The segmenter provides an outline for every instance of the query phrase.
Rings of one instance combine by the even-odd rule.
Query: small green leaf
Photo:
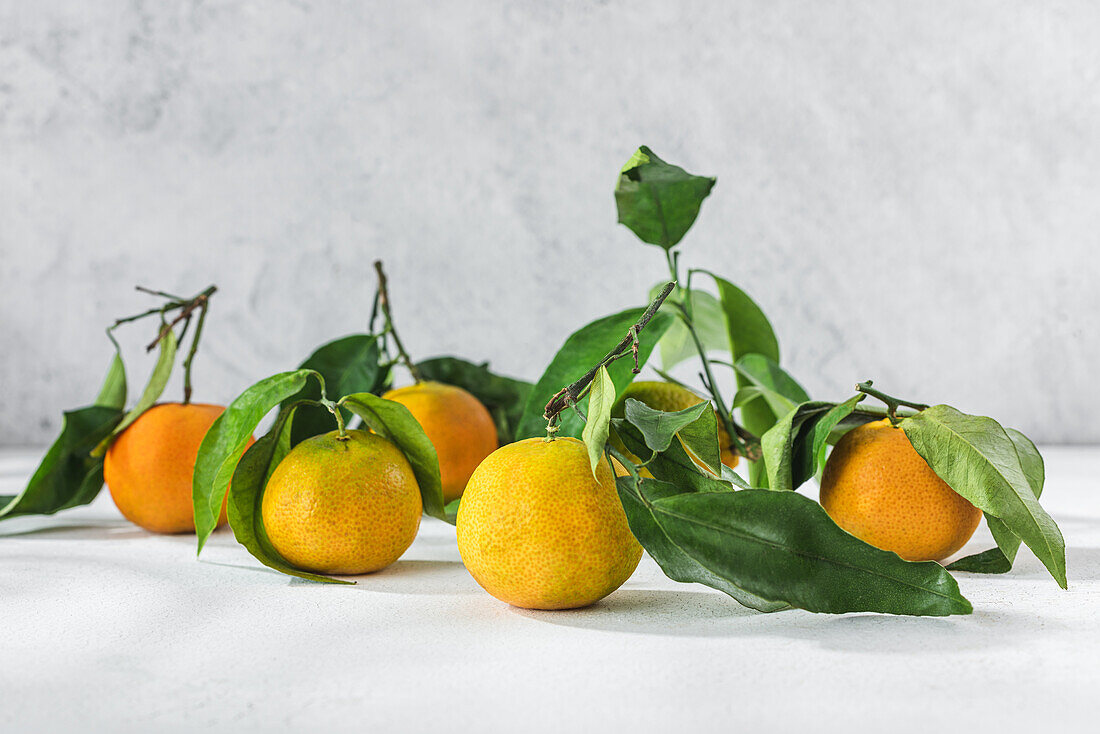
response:
[[[638,483],[638,497],[666,538],[707,573],[687,578],[705,584],[716,578],[761,598],[816,612],[835,613],[867,611],[896,614],[941,616],[970,613],[972,608],[949,573],[935,562],[906,562],[893,553],[876,549],[840,529],[817,503],[797,493],[750,489],[733,492],[681,493],[648,479]],[[650,555],[661,552],[660,546],[654,544]]]
[[[405,455],[411,465],[420,490],[424,513],[445,521],[453,521],[445,512],[438,459],[435,449],[420,425],[404,405],[368,393],[359,393],[342,397],[341,402],[362,419],[371,430],[394,443]]]
[[[544,434],[546,425],[543,415],[546,404],[562,387],[570,384],[580,378],[618,344],[646,310],[640,308],[625,311],[593,321],[570,335],[528,395],[516,433],[517,440]],[[672,322],[671,315],[659,311],[639,334],[638,364],[644,365],[659,340]],[[634,380],[633,361],[628,355],[607,367],[618,395]],[[561,415],[559,435],[580,437],[584,422],[570,410]]]
[[[725,316],[721,304],[714,295],[693,288],[691,292],[691,315],[695,331],[707,352],[718,351],[729,351],[728,333]],[[680,318],[676,317],[659,342],[659,346],[662,368],[667,371],[685,360],[699,357],[697,348],[688,328]],[[677,286],[661,309],[675,315],[679,312],[669,301],[675,304],[684,302],[683,290]],[[662,282],[651,289],[649,296],[652,301],[661,291],[666,283]]]
[[[416,364],[423,379],[452,385],[462,388],[474,395],[490,412],[497,427],[498,439],[501,445],[513,442],[517,426],[523,411],[525,401],[533,386],[530,382],[498,375],[490,371],[487,362],[477,364],[455,357],[444,357],[429,359]]]
[[[112,408],[120,410],[124,409],[127,396],[127,383],[123,361],[120,353],[116,351],[107,374],[98,395],[92,405]]]
[[[380,365],[381,352],[377,336],[356,333],[323,345],[313,352],[298,368],[315,371],[322,376],[327,391],[335,398],[343,395],[360,392],[379,392],[385,389],[390,370],[383,370]],[[329,432],[335,428],[334,417],[324,406],[304,404],[295,412],[291,435],[293,446],[307,438]],[[308,381],[299,393],[283,401],[283,407],[302,400],[320,401],[321,395],[320,382]],[[345,420],[350,419],[350,412],[344,411]]]
[[[313,581],[341,584],[354,583],[300,570],[284,559],[273,546],[263,525],[262,506],[264,490],[272,472],[291,449],[292,417],[298,405],[292,404],[281,409],[270,431],[254,443],[242,456],[232,476],[227,511],[229,522],[235,537],[254,557],[266,566],[282,573]]]
[[[950,565],[948,569],[981,573],[1005,573],[1011,569],[1021,542],[1019,537],[1012,532],[1003,521],[985,512],[986,522],[997,544],[996,548],[963,558]],[[1015,446],[1026,479],[1037,500],[1041,495],[1045,479],[1045,469],[1043,460],[1034,444],[1022,433],[1014,429],[1005,427],[1005,431]]]
[[[666,450],[653,454],[639,429],[624,419],[612,419],[612,428],[614,434],[630,453],[639,457],[652,455],[644,465],[657,479],[671,483],[685,491],[701,492],[732,491],[735,486],[744,486],[743,482],[724,466],[719,478],[701,468],[687,452],[681,441],[672,441]]]
[[[122,410],[110,407],[90,406],[65,412],[60,434],[45,455],[23,491],[17,496],[0,496],[0,519],[34,514],[52,514],[64,509],[90,503],[103,486],[103,458],[90,456],[90,451],[113,430],[122,417]]]
[[[697,218],[702,202],[710,193],[716,182],[715,178],[692,175],[680,167],[668,164],[655,155],[648,147],[641,146],[623,168],[615,192],[618,221],[629,228],[644,242],[656,245],[668,250],[678,244]]]
[[[193,474],[193,506],[199,553],[215,528],[222,504],[234,472],[252,434],[263,417],[282,401],[300,391],[311,376],[317,377],[317,372],[301,369],[271,376],[255,383],[238,396],[214,422],[200,445]]]
[[[717,422],[712,403],[705,401],[676,412],[666,412],[654,409],[632,398],[627,398],[624,405],[624,417],[640,431],[648,448],[654,452],[668,451],[674,436],[716,475],[720,472],[721,462],[720,458],[721,450],[718,437]]]
[[[146,386],[134,407],[126,413],[110,435],[104,438],[92,451],[92,456],[103,456],[114,439],[147,410],[152,407],[165,389],[173,368],[177,349],[177,339],[175,333],[169,329],[159,341],[158,358]]]
[[[823,465],[828,438],[835,426],[852,412],[856,405],[866,396],[859,394],[842,403],[836,404],[818,401],[804,402],[782,417],[760,440],[766,468],[769,488],[775,490],[795,490],[814,475]]]
[[[937,405],[902,420],[901,426],[910,442],[937,475],[958,493],[983,511],[1004,522],[1005,527],[1026,543],[1064,589],[1067,585],[1064,541],[1056,523],[1037,502],[1034,490],[1025,474],[1016,445],[1003,428],[992,418],[968,415],[946,405]]]
[[[603,456],[608,438],[611,411],[616,399],[615,387],[605,366],[600,366],[590,386],[587,418],[582,433],[582,439],[587,448],[591,467],[594,476],[598,464]]]
[[[754,353],[743,356],[733,365],[739,376],[744,379],[746,385],[756,389],[772,411],[777,416],[783,416],[799,404],[811,400],[804,388],[772,359],[764,355]]]

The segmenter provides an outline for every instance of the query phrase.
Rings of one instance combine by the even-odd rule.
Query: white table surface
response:
[[[1100,448],[1045,448],[1048,472],[1044,503],[1058,521],[1067,540],[1070,589],[1062,592],[1025,548],[1012,573],[1001,576],[957,575],[963,592],[975,605],[974,615],[948,618],[754,613],[706,587],[673,583],[647,557],[625,587],[595,606],[580,611],[536,612],[511,608],[484,593],[461,566],[451,526],[426,518],[416,542],[398,563],[347,588],[303,582],[264,569],[222,529],[196,561],[193,536],[156,536],[132,526],[117,513],[106,490],[93,505],[42,518],[15,518],[0,525],[0,731],[539,731],[873,731],[1100,731]],[[17,492],[38,460],[38,451],[0,450],[0,494]],[[991,540],[983,525],[963,553],[989,548]]]

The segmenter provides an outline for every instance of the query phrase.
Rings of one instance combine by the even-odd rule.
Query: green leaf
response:
[[[122,419],[109,436],[105,437],[92,451],[92,456],[103,456],[114,439],[147,410],[152,407],[165,389],[173,368],[177,349],[177,339],[175,333],[169,329],[160,340],[158,358],[146,386],[134,407],[124,415]]]
[[[590,386],[587,418],[582,433],[582,439],[588,451],[592,472],[595,477],[596,468],[604,453],[608,437],[611,411],[616,399],[615,387],[605,366],[600,366]]]
[[[720,478],[703,470],[686,451],[681,441],[672,441],[666,450],[652,454],[640,430],[624,419],[612,419],[612,428],[615,435],[631,454],[639,457],[649,455],[653,456],[643,464],[657,479],[671,483],[685,491],[701,492],[732,491],[735,485],[742,486],[743,482],[723,466]]]
[[[729,349],[728,333],[725,316],[721,304],[716,297],[704,291],[700,291],[693,288],[691,294],[692,320],[696,332],[706,351],[725,351]],[[669,370],[681,362],[698,356],[697,348],[688,328],[680,318],[676,317],[667,330],[659,343],[661,363],[664,370]],[[668,302],[680,303],[684,301],[683,289],[677,287],[669,296],[661,309],[675,316],[677,312]],[[666,283],[659,283],[652,288],[649,295],[652,301],[661,291]]]
[[[717,475],[720,471],[721,461],[716,417],[711,403],[707,400],[677,412],[666,412],[654,409],[632,398],[627,398],[624,407],[624,417],[640,431],[648,448],[654,452],[668,451],[674,436],[701,461]]]
[[[981,553],[962,558],[947,567],[951,570],[956,570],[983,573],[1004,573],[1010,571],[1021,542],[1020,538],[1011,531],[1004,522],[985,512],[986,522],[997,543],[997,547]],[[1034,444],[1023,433],[1011,428],[1004,428],[1007,434],[1014,444],[1025,476],[1032,491],[1038,500],[1041,495],[1045,479],[1045,469],[1043,460]]]
[[[615,193],[619,223],[626,225],[643,241],[669,250],[678,244],[697,218],[702,202],[710,193],[716,182],[716,178],[691,175],[680,167],[668,164],[655,155],[648,147],[641,146],[622,169]]]
[[[284,559],[273,546],[263,525],[262,506],[264,490],[272,472],[291,449],[292,419],[298,404],[292,404],[281,409],[270,431],[254,443],[242,456],[232,476],[227,510],[230,524],[236,539],[258,560],[266,566],[282,573],[313,581],[342,584],[354,583],[300,570]]]
[[[804,402],[782,417],[761,439],[761,446],[768,479],[768,488],[775,490],[795,490],[814,475],[823,464],[828,439],[835,426],[852,412],[856,405],[866,396],[859,394],[842,403],[836,404],[818,401]]]
[[[454,522],[445,512],[438,459],[435,449],[420,425],[404,405],[368,393],[359,393],[343,397],[341,402],[362,419],[371,430],[394,443],[405,455],[411,465],[420,490],[424,513],[448,522]]]
[[[378,339],[375,335],[355,334],[324,344],[312,353],[298,368],[316,371],[322,376],[326,389],[334,399],[344,395],[360,392],[378,392],[384,389],[389,370],[380,368],[381,352]],[[322,406],[305,404],[296,411],[292,426],[291,439],[294,445],[309,437],[326,433],[336,428],[334,417],[329,410]],[[302,400],[320,401],[321,395],[320,382],[308,381],[299,393],[283,401],[283,407]],[[343,413],[345,421],[350,418],[350,414],[346,409]]]
[[[103,458],[90,456],[90,451],[113,430],[123,416],[120,409],[102,406],[90,406],[65,412],[60,434],[45,455],[23,491],[18,495],[0,496],[0,519],[26,515],[49,514],[91,502],[103,486]]]
[[[901,426],[910,442],[937,475],[958,493],[983,511],[1002,521],[1007,528],[1026,543],[1064,589],[1067,585],[1064,541],[1056,523],[1039,504],[1022,466],[1016,445],[1003,428],[992,418],[967,415],[947,405],[937,405],[902,420]]]
[[[303,369],[273,375],[259,381],[242,392],[214,422],[200,445],[193,475],[193,506],[199,553],[216,526],[223,500],[238,462],[248,446],[248,442],[262,418],[282,401],[300,391],[311,376],[317,377],[317,373]]]
[[[645,487],[645,500],[632,477],[620,477],[615,481],[632,532],[666,575],[673,580],[685,583],[697,582],[725,593],[743,605],[764,612],[777,611],[789,607],[785,602],[775,602],[758,596],[739,587],[731,580],[713,572],[669,538],[657,520],[650,504],[653,500],[682,493],[675,485],[654,480],[642,480],[641,486]]]
[[[811,400],[804,388],[772,359],[762,354],[753,353],[742,356],[735,364],[734,369],[747,387],[754,388],[776,416],[783,416],[799,404]],[[742,400],[742,406],[748,401]]]
[[[127,395],[127,383],[123,361],[120,353],[116,351],[99,393],[94,401],[93,405],[122,410],[125,406]]]
[[[906,562],[895,554],[872,547],[840,529],[817,503],[797,493],[750,489],[733,492],[675,493],[657,485],[658,492],[649,493],[646,479],[639,484],[639,496],[668,540],[709,574],[761,598],[816,612],[838,613],[866,611],[897,614],[942,616],[971,613],[972,607],[959,592],[956,582],[939,564]],[[705,584],[709,577],[688,578]]]
[[[581,377],[623,339],[641,316],[645,309],[638,308],[625,311],[593,321],[570,335],[528,395],[516,433],[517,440],[544,434],[546,422],[542,415],[549,400],[563,388]],[[658,341],[672,322],[670,314],[658,312],[639,334],[638,353],[639,365],[645,364]],[[608,369],[618,395],[634,380],[632,358],[628,355],[610,365]],[[583,421],[570,410],[561,415],[559,435],[580,437]]]
[[[534,385],[525,381],[498,375],[490,371],[487,362],[477,364],[455,357],[444,356],[425,360],[416,365],[424,379],[457,386],[471,393],[488,409],[496,424],[499,442],[503,445],[514,441],[516,428],[521,417],[526,399]]]
[[[731,356],[734,363],[749,354],[760,354],[776,363],[780,361],[778,341],[770,323],[760,307],[742,290],[730,282],[708,271],[699,271],[710,275],[716,282],[727,324]],[[762,397],[741,406],[741,421],[745,428],[760,437],[776,422],[777,415]],[[743,374],[737,373],[737,385],[742,386],[752,383]]]

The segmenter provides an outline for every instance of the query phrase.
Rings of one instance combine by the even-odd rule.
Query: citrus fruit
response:
[[[423,507],[418,485],[409,461],[396,445],[378,434],[350,429],[342,439],[335,431],[309,438],[296,445],[274,469],[265,489],[261,509],[264,527],[274,548],[292,565],[313,572],[354,575],[380,570],[397,560],[415,539]]]
[[[821,482],[820,502],[835,522],[851,534],[878,548],[895,552],[904,559],[913,561],[942,560],[960,549],[972,536],[981,518],[981,512],[938,477],[912,446],[903,432],[884,419],[858,427],[844,435],[834,448],[826,464]]]
[[[192,489],[192,476],[199,447],[208,429],[224,410],[223,405],[166,403],[156,405],[141,414],[109,447],[104,460],[104,478],[116,506],[127,519],[145,529],[160,533],[194,532]],[[226,523],[226,511],[224,500],[218,525]]]
[[[461,496],[468,480],[481,461],[498,447],[498,435],[491,415],[482,403],[469,392],[456,386],[435,382],[421,382],[416,384],[389,391],[383,397],[405,406],[419,423],[436,450],[438,456],[444,500],[449,502]]]
[[[637,381],[630,384],[618,398],[612,409],[612,417],[622,418],[625,410],[625,399],[632,398],[639,401],[651,408],[667,412],[676,412],[696,405],[706,399],[691,391],[675,383],[658,381]],[[731,468],[735,467],[739,460],[738,454],[733,450],[729,434],[720,421],[718,429],[722,463]],[[617,441],[615,447],[621,451],[626,451]]]
[[[600,460],[594,476],[584,444],[575,438],[542,439],[531,438],[501,447],[484,460],[471,477],[457,513],[457,541],[462,560],[477,582],[495,597],[518,607],[537,609],[565,609],[590,605],[614,591],[628,579],[640,561],[642,549],[630,530],[616,490],[612,470],[605,457]]]

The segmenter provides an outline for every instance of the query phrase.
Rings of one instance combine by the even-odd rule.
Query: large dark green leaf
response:
[[[134,407],[124,415],[111,433],[102,439],[92,452],[96,456],[103,456],[113,440],[147,410],[153,406],[164,391],[173,369],[177,348],[177,338],[174,332],[170,330],[160,339],[158,357],[145,388]]]
[[[999,424],[992,418],[968,415],[946,405],[937,405],[902,420],[901,426],[910,442],[937,475],[958,493],[980,509],[1003,522],[1006,528],[1027,544],[1063,589],[1067,585],[1064,541],[1056,523],[1039,504],[1023,468],[1016,444]]]
[[[544,434],[546,425],[543,415],[546,404],[564,387],[580,378],[618,344],[642,315],[645,310],[640,308],[625,311],[593,321],[570,335],[528,395],[516,433],[517,440]],[[658,312],[639,334],[639,364],[645,364],[658,341],[672,322],[670,314]],[[627,356],[609,365],[608,370],[618,395],[634,380],[632,358]],[[584,422],[570,410],[562,414],[559,435],[579,437]]]
[[[367,393],[359,393],[342,397],[341,402],[362,419],[370,429],[394,443],[405,455],[411,465],[420,490],[424,512],[429,515],[453,523],[454,518],[447,515],[443,499],[438,458],[434,447],[420,425],[404,405]]]
[[[316,377],[317,373],[310,370],[301,369],[277,374],[259,381],[240,394],[214,422],[200,445],[193,475],[193,506],[199,553],[216,526],[221,507],[234,472],[258,424],[268,412],[282,401],[300,391],[311,376]]]
[[[694,175],[677,166],[669,164],[662,160],[647,147],[641,146],[623,168],[615,192],[618,221],[629,228],[643,241],[669,250],[681,240],[697,218],[702,201],[709,195],[716,182],[715,178]]]
[[[804,402],[783,416],[760,440],[767,473],[768,487],[775,490],[795,490],[814,475],[823,463],[828,439],[835,426],[852,412],[856,405],[866,396],[859,394],[840,404],[816,401]]]
[[[281,409],[270,431],[258,440],[242,456],[233,473],[227,510],[230,525],[236,538],[255,558],[268,567],[289,575],[313,581],[343,584],[354,583],[300,570],[293,566],[280,555],[269,539],[262,521],[262,503],[264,490],[271,473],[292,448],[291,433],[292,418],[297,405],[293,404]]]
[[[973,607],[960,594],[956,582],[944,568],[933,562],[914,563],[903,560],[895,554],[875,548],[841,530],[817,503],[797,493],[755,489],[731,492],[679,493],[659,483],[651,493],[648,486],[655,480],[639,481],[637,496],[667,540],[706,572],[698,577],[686,573],[686,580],[709,584],[715,577],[755,596],[815,612],[838,613],[866,611],[896,614],[940,616],[971,613]]]
[[[490,412],[496,425],[500,444],[504,445],[515,440],[517,426],[523,411],[525,401],[533,386],[528,382],[495,374],[489,370],[487,362],[477,364],[455,357],[437,357],[417,363],[417,368],[424,379],[461,387],[476,397]]]
[[[380,368],[381,352],[378,339],[375,335],[357,334],[344,337],[321,346],[308,357],[298,368],[316,371],[323,377],[327,392],[334,400],[344,395],[361,392],[380,392],[384,389],[389,370]],[[298,408],[293,421],[291,437],[294,445],[309,437],[329,432],[337,427],[332,413],[322,406],[306,404]],[[303,400],[319,401],[321,397],[320,382],[308,381],[299,393],[282,402],[284,406]],[[351,417],[349,412],[344,411],[345,420]]]
[[[1019,537],[1012,532],[1003,521],[987,513],[985,517],[987,524],[997,543],[997,547],[974,555],[965,557],[951,564],[948,569],[981,573],[1006,573],[1011,569],[1021,542]],[[1045,469],[1043,460],[1034,444],[1022,433],[1014,429],[1005,427],[1005,431],[1016,447],[1022,470],[1036,499],[1040,499],[1045,479]]]
[[[21,493],[14,496],[0,496],[0,519],[25,515],[52,514],[64,509],[89,503],[96,497],[103,484],[103,459],[90,456],[90,452],[101,440],[108,436],[121,419],[123,413],[118,407],[91,406],[65,412],[61,432]]]
[[[775,602],[755,595],[738,586],[731,580],[710,570],[692,555],[679,547],[665,532],[655,516],[651,504],[653,500],[676,495],[682,493],[675,485],[654,480],[643,480],[639,486],[632,477],[619,477],[617,481],[617,488],[632,532],[669,578],[684,583],[697,582],[726,593],[744,606],[764,612],[778,611],[790,606],[783,602]],[[638,487],[645,487],[645,500]]]

